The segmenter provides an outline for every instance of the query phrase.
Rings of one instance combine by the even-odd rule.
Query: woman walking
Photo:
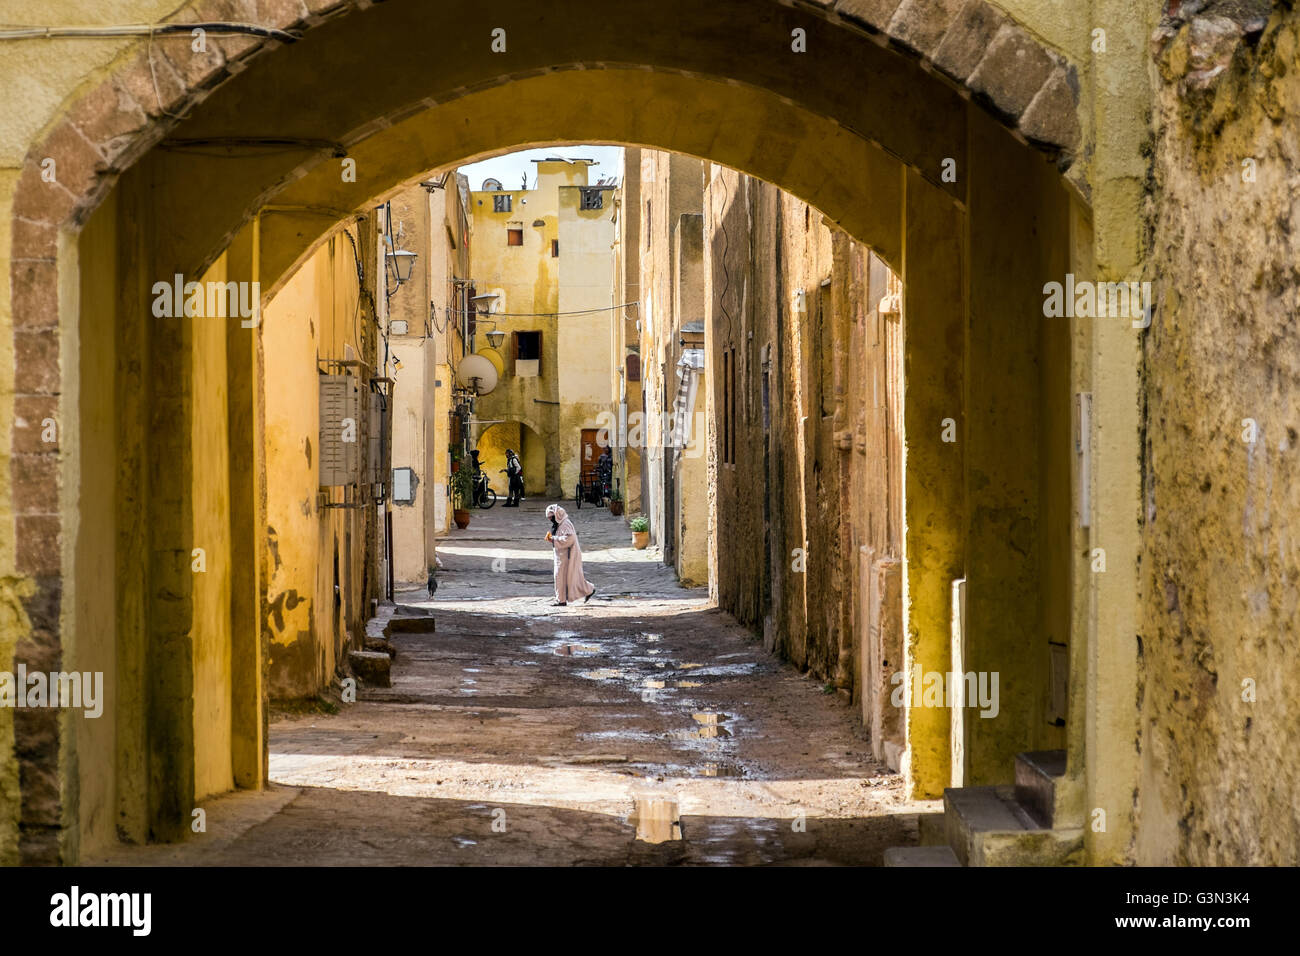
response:
[[[562,506],[553,504],[546,509],[546,517],[551,520],[552,528],[545,538],[553,544],[555,557],[554,570],[555,592],[556,599],[552,606],[566,606],[570,598],[582,597],[585,604],[597,590],[585,578],[583,571],[582,553],[575,526]]]

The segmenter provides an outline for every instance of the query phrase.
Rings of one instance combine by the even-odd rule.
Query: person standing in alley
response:
[[[576,599],[581,596],[584,604],[591,599],[597,589],[584,578],[582,554],[575,526],[562,506],[553,503],[546,509],[546,517],[552,521],[552,531],[547,533],[546,539],[552,543],[555,555],[554,570],[555,592],[556,599],[552,606],[566,606],[570,598]]]
[[[518,507],[523,497],[523,474],[521,464],[515,452],[511,449],[506,449],[506,468],[502,470],[507,474],[509,490],[508,497],[503,507]]]

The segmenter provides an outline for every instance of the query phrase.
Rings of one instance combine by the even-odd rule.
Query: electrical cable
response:
[[[631,306],[637,306],[640,302],[634,301],[610,307],[603,308],[562,312],[534,313],[480,313],[475,310],[449,310],[455,314],[480,316],[485,319],[490,319],[497,316],[508,317],[544,317],[572,315],[594,314],[616,310]]]

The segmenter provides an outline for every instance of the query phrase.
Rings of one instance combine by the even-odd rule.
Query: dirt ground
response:
[[[398,604],[431,610],[434,630],[397,634],[391,688],[361,687],[358,703],[341,705],[338,713],[284,711],[271,724],[270,789],[203,800],[207,830],[180,845],[126,848],[90,863],[229,865],[566,865],[697,864],[880,865],[885,848],[917,843],[916,813],[934,805],[906,803],[900,778],[872,761],[865,733],[845,700],[767,653],[756,638],[708,603],[707,592],[680,588],[656,550],[634,551],[623,520],[591,507],[575,512],[588,578],[599,590],[589,603],[554,608],[544,501],[528,500],[522,508],[475,511],[470,527],[441,543],[437,596],[430,600],[423,586],[398,592]]]

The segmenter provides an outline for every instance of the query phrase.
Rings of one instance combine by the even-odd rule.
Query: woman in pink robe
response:
[[[556,600],[553,605],[566,606],[570,598],[582,597],[585,604],[597,590],[585,578],[583,570],[582,553],[575,526],[562,506],[551,504],[546,511],[546,516],[554,522],[554,531],[547,534],[547,540],[552,543],[555,555],[554,574]]]

